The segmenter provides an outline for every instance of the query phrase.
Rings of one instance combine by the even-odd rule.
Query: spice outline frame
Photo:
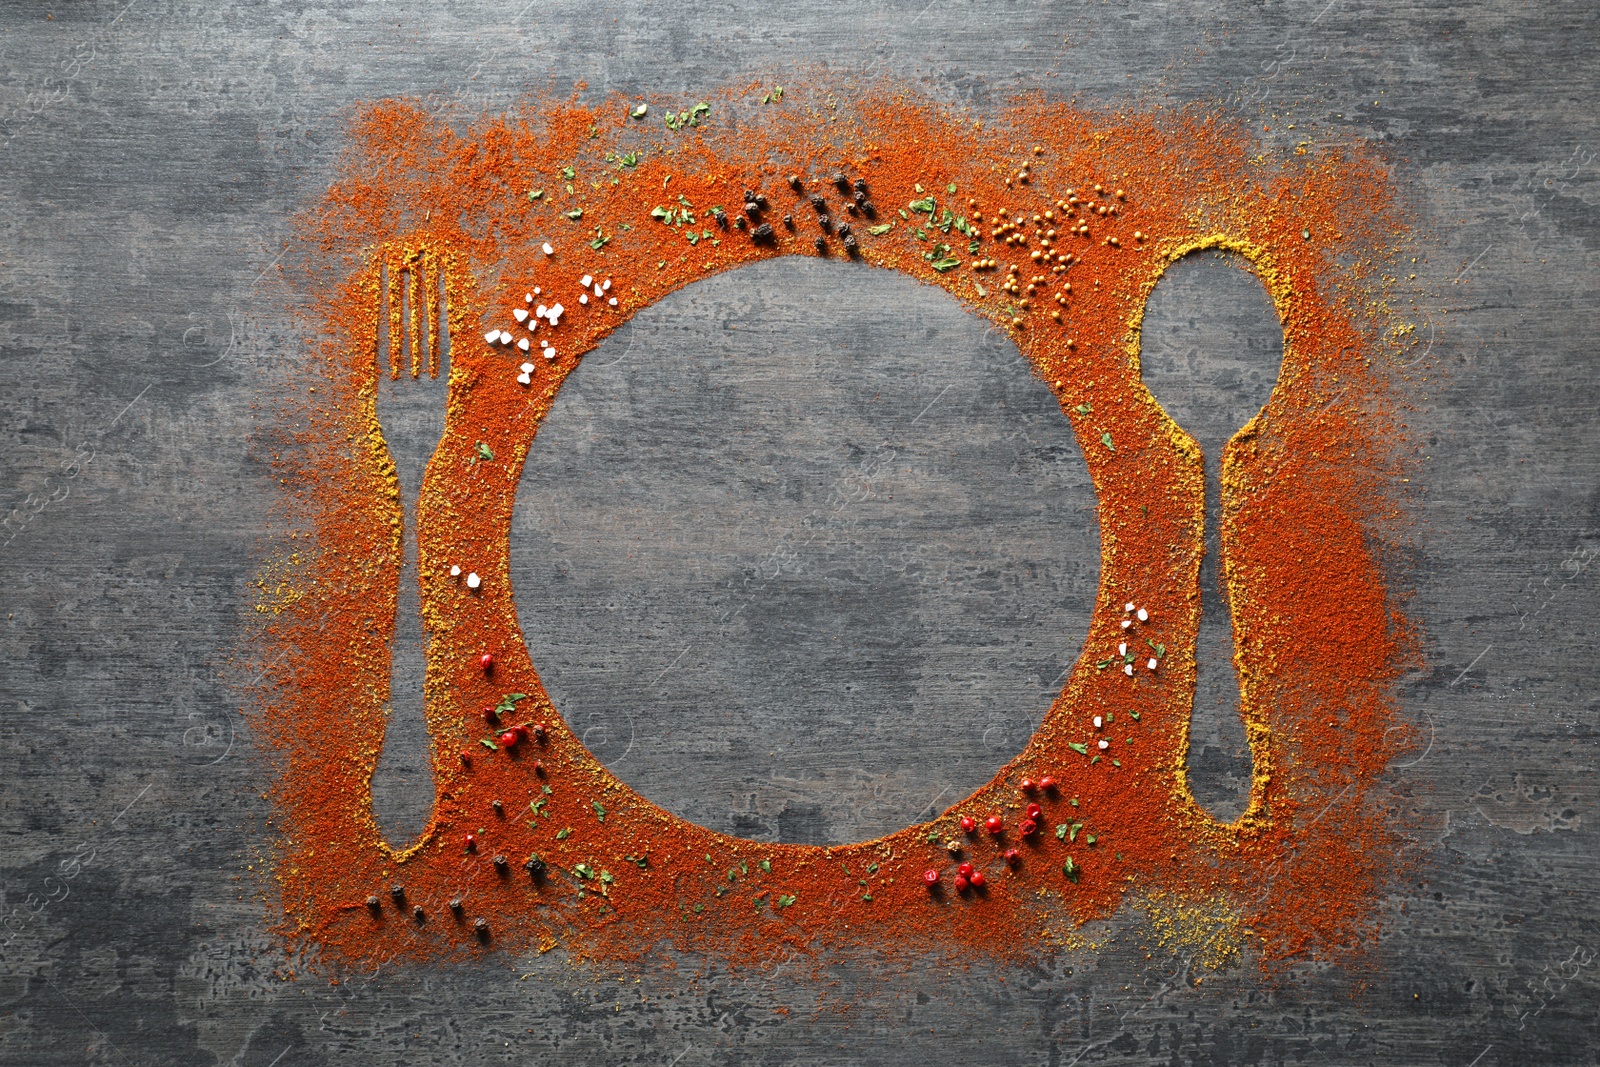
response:
[[[538,694],[537,713],[542,713],[552,724],[550,744],[540,752],[553,779],[564,778],[563,783],[581,802],[584,798],[606,796],[611,817],[606,824],[612,850],[638,852],[638,848],[630,846],[627,837],[629,818],[636,815],[639,823],[632,830],[644,829],[648,834],[673,834],[680,844],[672,846],[675,852],[682,845],[685,857],[693,857],[704,847],[709,858],[713,849],[726,856],[755,850],[782,857],[791,871],[822,866],[839,867],[865,855],[870,855],[882,862],[887,855],[897,866],[920,867],[931,854],[935,862],[943,862],[935,850],[924,847],[918,839],[927,832],[929,844],[940,835],[936,832],[942,824],[954,835],[953,818],[961,808],[1005,807],[1010,802],[1006,794],[1014,780],[1025,774],[1052,773],[1069,787],[1061,792],[1087,793],[1088,776],[1099,775],[1103,781],[1114,773],[1111,767],[1102,765],[1095,772],[1081,766],[1063,751],[1068,736],[1066,716],[1074,710],[1087,715],[1108,699],[1116,700],[1118,710],[1128,706],[1130,698],[1123,691],[1105,692],[1103,683],[1097,684],[1086,653],[1080,655],[1044,722],[1020,753],[999,770],[991,782],[938,818],[872,841],[839,846],[766,846],[716,833],[679,820],[658,808],[623,784],[593,758],[570,732],[536,682],[536,670],[522,640],[510,591],[509,574],[509,508],[527,451],[537,431],[538,422],[565,376],[575,366],[580,355],[592,349],[599,339],[645,303],[631,298],[624,312],[611,326],[598,330],[570,345],[563,345],[563,357],[553,368],[553,380],[547,382],[541,377],[542,388],[532,393],[521,393],[505,379],[492,355],[452,353],[451,400],[452,411],[440,449],[430,463],[423,491],[437,510],[440,517],[456,520],[465,534],[450,544],[438,543],[430,546],[425,535],[421,551],[443,558],[438,549],[473,552],[473,559],[491,559],[491,564],[476,566],[488,578],[481,599],[474,602],[476,610],[484,613],[490,623],[487,629],[481,620],[468,620],[459,617],[459,602],[452,608],[447,601],[451,590],[441,590],[437,583],[429,587],[424,609],[439,608],[430,618],[440,627],[437,633],[448,639],[436,642],[431,650],[428,688],[430,695],[428,719],[435,746],[436,772],[441,769],[449,773],[437,775],[439,803],[435,812],[432,834],[436,836],[453,821],[453,812],[464,812],[464,794],[471,791],[464,787],[473,773],[449,762],[453,746],[438,743],[441,736],[453,736],[449,731],[461,728],[451,707],[475,707],[481,696],[473,686],[482,684],[481,672],[460,670],[466,650],[493,646],[501,656],[497,676],[504,685]],[[1050,328],[1041,322],[1039,330],[1024,330],[1021,316],[1010,316],[1009,323],[999,309],[978,306],[978,302],[956,288],[960,274],[924,276],[920,263],[908,256],[895,254],[892,249],[870,243],[863,248],[863,258],[876,265],[899,270],[943,287],[970,309],[1002,326],[1047,382],[1053,380],[1064,414],[1073,424],[1095,480],[1097,499],[1097,521],[1101,531],[1102,563],[1095,612],[1090,624],[1090,639],[1083,646],[1088,649],[1099,632],[1109,632],[1104,624],[1116,619],[1115,606],[1124,600],[1123,590],[1137,594],[1141,600],[1161,605],[1182,603],[1186,585],[1183,575],[1186,567],[1197,571],[1199,557],[1191,552],[1190,563],[1174,563],[1169,557],[1182,557],[1182,553],[1169,551],[1174,541],[1193,542],[1195,535],[1192,522],[1185,526],[1182,514],[1164,516],[1159,512],[1161,503],[1173,497],[1186,498],[1203,513],[1203,499],[1195,495],[1193,489],[1194,471],[1191,457],[1187,457],[1166,428],[1170,423],[1138,378],[1136,350],[1120,367],[1115,356],[1115,335],[1125,327],[1114,322],[1118,296],[1124,300],[1136,296],[1129,305],[1136,325],[1149,289],[1159,277],[1137,278],[1125,271],[1120,284],[1131,281],[1137,284],[1123,285],[1121,292],[1105,292],[1107,310],[1098,316],[1099,334],[1091,338],[1088,331],[1078,333],[1080,343],[1075,350],[1070,338],[1062,347],[1042,348],[1038,342],[1039,333]],[[1273,837],[1272,830],[1283,828],[1301,799],[1284,792],[1282,776],[1264,775],[1261,781],[1253,783],[1252,790],[1280,790],[1269,798],[1277,803],[1275,811],[1267,805],[1256,805],[1237,823],[1227,826],[1218,824],[1202,811],[1194,810],[1191,796],[1186,803],[1187,789],[1183,770],[1183,746],[1186,742],[1188,700],[1192,701],[1192,664],[1186,674],[1182,655],[1170,659],[1159,682],[1165,695],[1158,699],[1150,694],[1156,684],[1143,687],[1131,698],[1136,709],[1145,711],[1144,725],[1159,743],[1161,751],[1155,759],[1146,758],[1143,751],[1129,758],[1130,766],[1117,769],[1130,780],[1155,778],[1167,788],[1150,790],[1151,796],[1140,796],[1138,791],[1108,787],[1101,791],[1119,797],[1134,817],[1151,816],[1159,826],[1146,850],[1149,854],[1134,858],[1146,864],[1146,873],[1151,873],[1147,863],[1156,859],[1155,853],[1170,849],[1175,863],[1181,850],[1189,858],[1220,857],[1224,854],[1244,858],[1259,867],[1265,858],[1257,848],[1252,856],[1251,842]],[[365,787],[370,774],[370,764],[365,779],[360,774],[363,762],[372,754],[374,742],[381,745],[381,726],[374,732],[370,712],[358,708],[357,728],[358,753],[352,765],[341,768],[337,780],[346,796],[330,805],[342,818],[334,833],[333,850],[362,860],[349,866],[349,874],[354,877],[386,879],[395,865],[418,862],[431,838],[428,834],[408,849],[397,851],[388,848],[371,832],[370,803]],[[286,912],[290,915],[300,915],[300,930],[306,930],[308,924],[319,931],[326,931],[337,921],[341,909],[338,887],[332,897],[323,888],[310,885],[292,863],[295,856],[304,854],[304,832],[307,827],[320,821],[320,813],[291,794],[298,784],[286,778],[279,784],[288,786],[279,790],[279,801],[289,805],[291,830],[285,839],[279,866],[280,875],[284,880]],[[452,430],[463,422],[466,404],[477,405],[489,399],[488,411],[496,410],[492,401],[497,395],[504,406],[500,410],[513,412],[513,427],[491,434],[494,454],[507,458],[505,464],[484,464],[479,473],[484,478],[492,477],[487,469],[501,469],[503,476],[490,492],[498,495],[487,510],[480,506],[481,501],[468,500],[441,481],[445,471],[460,466],[451,462],[463,458],[454,454],[455,449],[472,450],[477,441],[486,439],[482,430],[475,434],[453,434]],[[1116,865],[1110,864],[1101,852],[1105,878],[1096,886],[1087,878],[1082,885],[1074,885],[1070,896],[1046,886],[1041,890],[1058,905],[1064,905],[1069,924],[1075,926],[1116,906],[1125,892],[1119,870],[1127,871],[1121,850],[1116,855]],[[694,280],[756,260],[786,254],[806,254],[803,249],[749,247],[724,241],[716,271],[707,261],[705,273],[684,270],[652,296],[652,300]],[[1053,921],[1061,917],[1034,908],[1021,892],[1003,888],[1011,883],[997,882],[988,895],[988,904],[1001,908],[1017,922],[1017,916],[1026,911],[1031,913],[1025,924],[1047,940],[1060,941],[1060,931],[1054,928]],[[1291,315],[1298,316],[1321,299],[1317,272],[1310,269],[1303,258],[1290,273],[1298,270],[1298,277],[1286,280],[1288,301],[1294,306],[1286,313],[1280,303],[1280,315],[1285,321],[1286,373],[1289,352],[1296,339],[1287,327]],[[560,921],[564,928],[575,929],[579,920],[584,923],[584,938],[577,939],[591,950],[603,954],[619,954],[622,950],[603,927],[616,924],[602,915],[603,922],[590,921],[575,913],[561,912]],[[280,720],[267,722],[272,741],[287,750],[290,762],[298,755],[304,756],[304,738],[297,737],[293,728]],[[1193,648],[1192,619],[1186,622],[1182,610],[1169,612],[1164,605],[1161,610],[1176,623],[1176,629],[1167,633],[1167,644],[1176,651]],[[1114,453],[1089,448],[1087,443],[1094,439],[1095,430],[1105,425],[1109,416],[1118,429],[1119,449]],[[509,290],[520,290],[521,286],[498,285],[472,295],[471,306],[481,314],[488,313],[495,299],[503,300]],[[828,940],[829,922],[824,915],[815,912],[803,922],[803,929],[792,931],[791,937]],[[1319,352],[1324,357],[1342,358],[1349,351],[1359,353],[1365,350],[1360,344],[1332,348],[1325,342],[1314,342],[1306,348],[1310,365],[1315,366]],[[1371,788],[1375,767],[1379,772],[1387,761],[1368,757],[1364,761],[1346,766],[1362,777],[1365,789],[1357,792],[1355,800],[1359,801]],[[1162,553],[1151,551],[1152,546],[1164,548],[1169,559],[1167,566],[1152,577],[1140,563],[1140,552],[1124,550],[1129,546],[1137,547],[1142,543],[1145,547],[1144,560],[1158,558]],[[1365,711],[1370,723],[1386,727],[1393,719],[1393,709],[1380,695]],[[1145,251],[1173,250],[1188,242],[1207,239],[1202,233],[1146,243]],[[1155,523],[1132,520],[1132,510],[1140,499],[1157,506]],[[1115,467],[1126,467],[1131,463],[1137,469],[1124,469],[1112,479],[1118,488],[1139,491],[1127,494],[1107,493],[1105,483],[1095,472],[1113,472]],[[1107,373],[1125,393],[1115,397],[1107,396],[1103,381],[1098,389],[1095,376]],[[719,942],[723,944],[744,943],[738,924],[729,923]],[[1252,738],[1253,750],[1258,743],[1269,751],[1280,735],[1269,729]],[[365,948],[345,941],[341,946],[346,954],[368,959],[376,949],[372,946]],[[496,510],[504,512],[500,535],[490,531],[486,536],[483,526]],[[1399,750],[1405,744],[1405,731],[1401,730],[1401,737],[1390,743],[1387,731],[1382,734],[1383,750],[1379,755]],[[1394,650],[1380,641],[1373,653],[1381,660],[1392,659]],[[435,240],[424,232],[402,234],[402,243]],[[1379,609],[1388,610],[1387,588],[1379,584],[1376,603]],[[1180,702],[1182,714],[1173,716],[1172,693],[1182,695],[1186,687],[1189,695]],[[1347,786],[1342,791],[1329,788],[1322,798],[1333,796],[1330,807],[1351,791]],[[1184,233],[1181,215],[1169,211],[1167,220],[1180,234]],[[500,784],[506,781],[505,776],[490,775],[494,779],[485,790],[504,792]],[[1263,240],[1258,232],[1254,240],[1263,250],[1272,251],[1276,246],[1272,240]],[[791,909],[790,916],[806,916],[807,900],[802,896],[799,909]],[[1113,827],[1119,818],[1127,826],[1129,812],[1109,814]],[[451,306],[465,314],[469,300],[451,300]],[[449,950],[449,946],[433,946],[425,950],[415,950],[427,955]],[[1081,408],[1092,411],[1094,418],[1071,419]],[[311,923],[306,911],[323,912],[325,919]],[[1179,810],[1170,812],[1162,809],[1165,800],[1176,801]],[[346,296],[359,303],[359,278],[353,292],[347,291]],[[993,944],[984,945],[982,937],[973,937],[974,946],[995,949]],[[487,271],[490,264],[474,261],[473,268]],[[1304,759],[1288,763],[1289,771],[1306,763]],[[452,324],[452,336],[470,336],[470,331],[457,331]],[[1362,517],[1352,515],[1358,532],[1362,531]],[[1338,931],[1338,923],[1334,922],[1318,929]],[[1350,325],[1360,316],[1352,310],[1347,316]],[[1284,391],[1286,381],[1281,378],[1275,396]],[[1354,331],[1331,331],[1344,339]],[[507,931],[510,923],[497,923],[496,930]],[[1277,235],[1281,242],[1289,240],[1287,230]],[[547,936],[536,936],[532,939],[541,945],[547,940]],[[1266,844],[1283,844],[1282,834]],[[484,489],[481,477],[473,487],[474,491]],[[1282,953],[1289,956],[1295,949],[1291,943]],[[1331,319],[1335,326],[1341,321],[1337,312]],[[641,162],[640,173],[650,174],[645,164]],[[750,177],[759,182],[759,174],[751,169]],[[346,897],[356,899],[353,885]],[[363,391],[360,383],[354,384],[357,395]],[[425,566],[425,573],[433,573],[438,569]],[[1269,766],[1258,754],[1259,766]],[[282,873],[287,866],[294,880]],[[1230,237],[1225,239],[1244,241],[1247,237]],[[1130,714],[1133,721],[1140,721],[1139,714]],[[702,910],[703,902],[695,907],[696,915]],[[1323,932],[1315,932],[1312,940],[1323,936]],[[1068,771],[1078,780],[1075,788]],[[1365,605],[1371,610],[1373,603],[1370,597]],[[379,560],[373,570],[382,571]],[[1326,838],[1319,838],[1320,844],[1328,845]],[[693,173],[688,173],[685,180],[693,180]],[[1140,862],[1133,862],[1131,867],[1140,868]],[[1044,184],[1036,179],[1033,188]],[[1135,250],[1130,249],[1119,254],[1127,255]],[[977,179],[969,176],[974,185],[978,184]],[[1250,226],[1243,226],[1244,232],[1249,233]],[[310,816],[309,822],[297,816]],[[1199,483],[1203,492],[1203,473]],[[497,942],[505,934],[496,934]],[[320,864],[325,874],[329,868]],[[320,933],[314,940],[324,940]],[[1319,256],[1323,248],[1314,249]],[[476,888],[486,889],[480,882]],[[318,846],[327,847],[324,840]],[[1147,280],[1149,285],[1139,289]]]

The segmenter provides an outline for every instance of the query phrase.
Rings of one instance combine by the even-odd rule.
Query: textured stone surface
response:
[[[0,349],[0,590],[5,618],[0,654],[0,1062],[20,1064],[623,1063],[1422,1063],[1466,1067],[1597,1062],[1600,934],[1594,916],[1600,470],[1595,352],[1600,12],[1591,4],[1245,3],[1066,5],[536,5],[214,4],[119,0],[0,10]],[[1384,937],[1357,971],[1315,970],[1269,985],[1247,967],[1211,976],[1129,942],[1019,970],[792,966],[777,973],[594,972],[550,956],[455,969],[287,979],[247,875],[267,811],[223,669],[250,599],[254,543],[273,498],[258,390],[301,349],[281,310],[263,298],[296,205],[325,186],[344,106],[404,93],[492,109],[540,86],[681,92],[757,77],[792,82],[826,72],[891,74],[980,113],[1031,87],[1095,102],[1220,99],[1259,118],[1273,142],[1382,140],[1422,227],[1417,282],[1436,371],[1417,386],[1410,418],[1428,457],[1415,472],[1417,535],[1393,564],[1427,630],[1428,665],[1404,692],[1427,746],[1394,774],[1421,827],[1417,874],[1391,889]],[[599,751],[623,745],[616,709],[636,709],[616,769],[655,799],[727,830],[795,841],[876,833],[985,778],[1029,727],[1078,644],[1095,568],[1079,456],[1015,353],[939,297],[886,274],[787,262],[683,291],[610,340],[573,381],[533,459],[518,513],[517,593],[536,657]],[[1272,363],[1256,290],[1204,265],[1160,297],[1149,329],[1205,369],[1189,399],[1226,384],[1228,335]],[[1217,804],[1232,773],[1225,708],[1215,718]],[[782,571],[760,577],[780,537],[816,528]],[[641,419],[677,434],[672,449],[633,446]],[[1183,373],[1150,384],[1177,411]],[[947,507],[979,485],[983,507]],[[784,419],[754,417],[770,395]]]

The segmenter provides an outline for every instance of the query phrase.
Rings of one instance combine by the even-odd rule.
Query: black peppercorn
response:
[[[766,210],[769,206],[769,201],[763,194],[757,193],[754,198],[754,202],[763,210]]]
[[[826,199],[819,194],[814,193],[809,196],[809,201],[815,210],[821,213],[825,213],[827,209]]]
[[[786,228],[793,229],[795,225],[792,214],[784,214],[782,221]]]
[[[819,225],[824,232],[828,232],[831,230],[832,220],[830,216],[826,214],[818,215],[818,220]]]
[[[368,896],[366,903],[368,908],[374,911],[381,910],[381,903],[379,897],[375,894]]]
[[[504,812],[504,808],[502,803],[499,799],[491,800],[491,807],[496,814],[503,816]]]
[[[392,900],[398,905],[403,902],[405,895],[404,885],[396,884],[391,887],[390,894]]]
[[[824,237],[818,236],[814,241],[814,245],[819,254],[825,254],[827,249],[827,243]]]
[[[547,868],[545,863],[539,855],[534,854],[525,862],[524,867],[534,879],[541,879]]]
[[[753,229],[751,235],[753,241],[760,243],[769,243],[775,241],[775,233],[771,225],[767,223],[763,223]]]
[[[851,233],[851,228],[849,224],[842,221],[836,228],[836,233],[841,237],[849,237]]]
[[[850,184],[846,175],[841,172],[833,175],[833,183],[843,191],[848,192],[850,188]]]
[[[856,192],[858,199],[865,196],[868,189],[868,185],[865,179],[859,177],[854,180],[853,187]]]
[[[868,198],[866,192],[858,189],[853,196],[854,201],[858,206],[866,202]]]
[[[489,925],[487,919],[480,917],[474,921],[473,925],[475,934],[481,940],[488,941],[489,933]]]
[[[797,191],[801,190],[803,183],[801,177],[798,175],[789,175],[788,182],[791,187]]]
[[[869,218],[876,218],[876,213],[875,206],[869,201],[865,201],[859,205],[862,214]]]
[[[420,925],[425,922],[425,913],[423,908],[419,905],[413,907],[412,913],[414,921]]]
[[[504,875],[508,870],[508,859],[502,854],[498,854],[493,857],[492,862],[498,873]]]
[[[745,214],[753,220],[758,216],[760,209],[756,203],[752,202],[746,202],[743,207]]]
[[[460,897],[453,897],[448,904],[450,910],[458,915],[462,912],[464,906],[463,901]]]
[[[845,237],[843,241],[844,247],[848,255],[854,256],[858,251],[859,246],[855,237],[853,235]]]

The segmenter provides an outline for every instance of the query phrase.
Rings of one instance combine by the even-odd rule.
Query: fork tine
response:
[[[384,268],[389,275],[389,287],[387,292],[389,309],[390,360],[393,378],[398,379],[405,369],[405,355],[403,346],[404,320],[402,313],[400,295],[403,291],[401,280],[395,272],[388,272],[387,263]]]
[[[412,325],[412,308],[411,275],[409,264],[402,264],[399,274],[400,306],[400,361],[401,373],[414,378],[416,374],[414,351],[414,337]]]
[[[424,254],[420,251],[416,254],[413,277],[416,292],[414,303],[416,347],[414,357],[414,377],[432,376],[430,354],[429,305],[424,264]]]
[[[386,262],[379,262],[379,303],[376,323],[375,344],[375,360],[378,374],[382,376],[386,374],[392,378],[395,374],[390,338],[390,299],[388,266]]]
[[[437,277],[437,327],[435,332],[437,340],[437,373],[448,380],[449,349],[450,344],[447,273],[443,258],[435,256],[435,273]]]

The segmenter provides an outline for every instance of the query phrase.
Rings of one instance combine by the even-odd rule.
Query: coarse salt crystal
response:
[[[1097,715],[1093,717],[1093,726],[1097,729],[1101,728],[1103,724],[1103,720],[1101,716]]]
[[[550,346],[548,340],[541,339],[540,344],[542,348],[549,348]]]
[[[533,295],[536,296],[541,295],[542,291],[540,287],[535,286],[533,290]]]
[[[539,304],[536,309],[535,316],[540,318],[544,317],[548,314],[548,310],[547,306],[543,304]]]
[[[1124,665],[1124,672],[1126,675],[1131,677],[1134,673],[1134,667],[1130,664]]]
[[[1097,747],[1101,750],[1106,750],[1109,746],[1109,741],[1105,739],[1102,739],[1097,742]]]
[[[1118,647],[1118,651],[1120,655],[1126,655],[1127,651],[1127,646],[1126,642],[1121,642]]]
[[[453,565],[450,569],[450,577],[459,577],[461,573],[461,569],[459,565]]]
[[[594,294],[597,297],[603,296],[605,289],[600,284],[595,284],[593,288]]]
[[[579,300],[581,305],[587,305],[588,301],[588,294],[587,293],[580,295]]]
[[[618,299],[615,297],[609,297],[608,304],[613,307],[618,306]]]
[[[527,373],[523,373],[518,375],[517,379],[516,379],[519,384],[526,386],[531,384],[531,376]]]
[[[603,283],[602,289],[609,290],[612,284],[611,279],[607,278]]]
[[[1155,658],[1150,658],[1147,662],[1147,669],[1154,671],[1158,668],[1158,660]]]
[[[1137,611],[1136,616],[1140,622],[1148,621],[1149,617],[1148,610],[1141,608]]]
[[[586,288],[592,283],[593,279],[591,275],[585,273],[580,281],[580,287]]]
[[[548,347],[542,351],[544,356],[547,360],[554,360],[557,356],[557,352],[555,348],[551,347]]]
[[[489,332],[484,335],[485,342],[488,344],[495,344],[499,336],[499,332],[497,329]]]
[[[467,585],[469,589],[477,589],[481,584],[481,580],[479,576],[476,572],[470,572],[467,577]]]
[[[524,322],[528,317],[528,313],[526,309],[522,308],[518,308],[513,310],[513,315],[517,322],[520,323]]]
[[[520,371],[525,374],[530,373],[535,369],[535,364],[529,362],[525,362],[520,365]]]
[[[548,256],[553,255],[554,249],[550,243],[546,242],[542,246],[543,253]]]
[[[1121,621],[1120,625],[1122,629],[1126,629],[1131,626],[1132,620],[1125,619]]]
[[[524,338],[517,342],[517,347],[524,352],[528,351],[530,346],[529,339]]]
[[[1135,604],[1131,602],[1125,603],[1125,612],[1133,612],[1135,609]]]

